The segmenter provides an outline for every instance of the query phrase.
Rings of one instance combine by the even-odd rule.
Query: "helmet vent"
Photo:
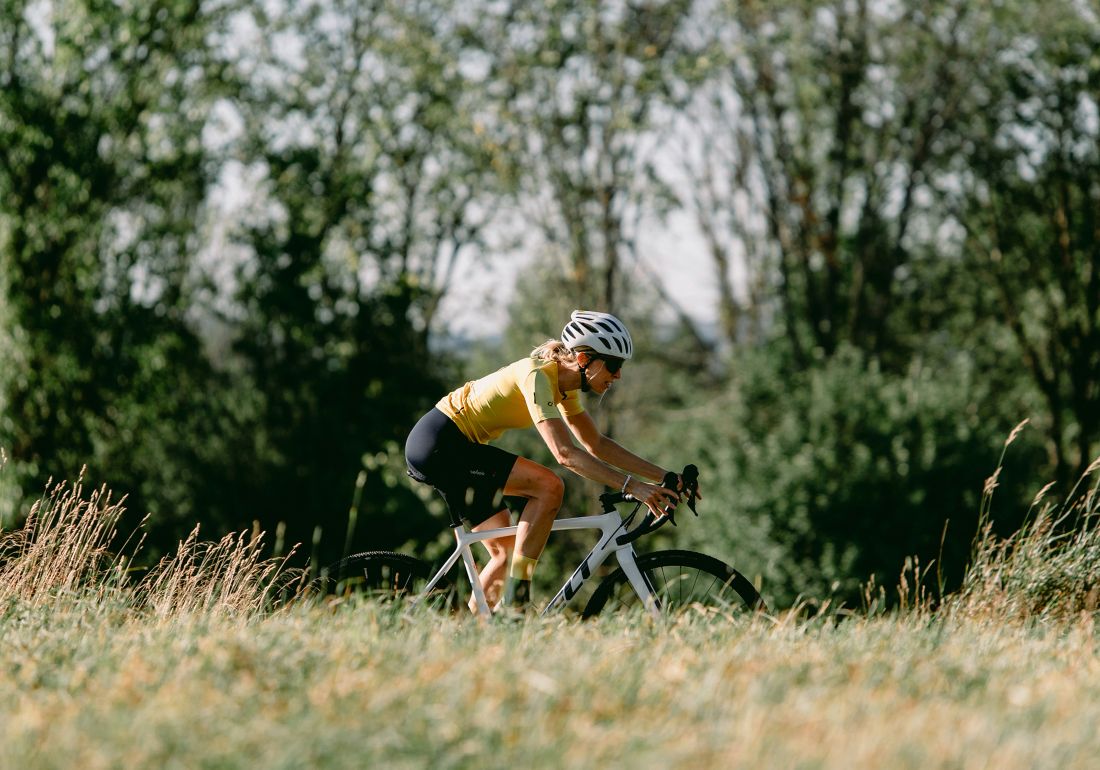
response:
[[[587,350],[617,357],[627,360],[632,357],[633,347],[629,332],[620,320],[611,314],[598,311],[589,311],[575,310],[571,315],[570,320],[562,330],[561,339],[570,350]]]

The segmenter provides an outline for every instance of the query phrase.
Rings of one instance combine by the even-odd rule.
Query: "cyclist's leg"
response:
[[[506,587],[505,604],[529,602],[531,573],[545,546],[564,495],[564,482],[549,469],[537,463],[520,457],[516,461],[504,487],[504,494],[527,498],[518,526],[512,562]]]
[[[537,559],[545,546],[564,495],[564,483],[559,476],[549,469],[524,457],[518,457],[504,487],[504,494],[528,498],[521,515],[515,543],[515,551],[529,558]]]
[[[515,543],[515,537],[508,536],[481,542],[489,553],[490,559],[478,576],[489,607],[493,607],[500,598],[509,559]],[[511,523],[508,509],[503,509],[473,528],[475,532],[498,528],[508,527]],[[476,612],[476,601],[471,597],[470,604],[471,611]]]

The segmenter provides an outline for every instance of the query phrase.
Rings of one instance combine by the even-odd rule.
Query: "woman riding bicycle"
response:
[[[522,608],[530,603],[530,580],[564,496],[564,483],[551,469],[488,444],[506,430],[534,425],[560,465],[583,477],[626,492],[661,516],[665,507],[677,501],[677,493],[641,479],[660,481],[666,470],[634,454],[601,433],[580,402],[579,392],[605,393],[620,377],[623,364],[632,357],[633,347],[628,330],[613,314],[595,311],[574,311],[559,340],[550,340],[533,350],[530,355],[478,380],[468,382],[441,399],[411,430],[405,448],[409,476],[435,487],[445,499],[456,527],[465,519],[477,531],[510,526],[509,515],[501,500],[504,495],[526,498],[516,536],[484,541],[491,559],[478,576],[490,607],[496,604],[506,570],[503,605]]]

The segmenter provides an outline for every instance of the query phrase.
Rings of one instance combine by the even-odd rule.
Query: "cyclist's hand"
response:
[[[679,500],[678,494],[674,491],[659,485],[650,484],[634,479],[626,490],[631,497],[645,504],[657,518],[666,515],[665,508],[674,508]]]

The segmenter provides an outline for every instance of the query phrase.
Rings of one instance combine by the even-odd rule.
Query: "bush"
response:
[[[704,419],[669,426],[686,455],[699,457],[706,499],[699,524],[688,529],[711,551],[732,560],[744,573],[761,576],[768,603],[783,605],[801,595],[858,602],[860,584],[875,575],[879,583],[892,583],[906,557],[914,554],[926,565],[942,555],[940,575],[948,588],[959,583],[976,527],[983,483],[1008,430],[1002,419],[986,416],[996,407],[968,362],[961,357],[938,367],[915,362],[903,373],[889,373],[858,351],[848,348],[807,371],[788,373],[780,353],[763,349],[739,353],[729,386],[711,402]],[[997,524],[1015,529],[1022,517],[1018,490],[1007,489],[1008,503]],[[1043,463],[1038,447],[1030,442],[1013,454],[1014,465]]]

